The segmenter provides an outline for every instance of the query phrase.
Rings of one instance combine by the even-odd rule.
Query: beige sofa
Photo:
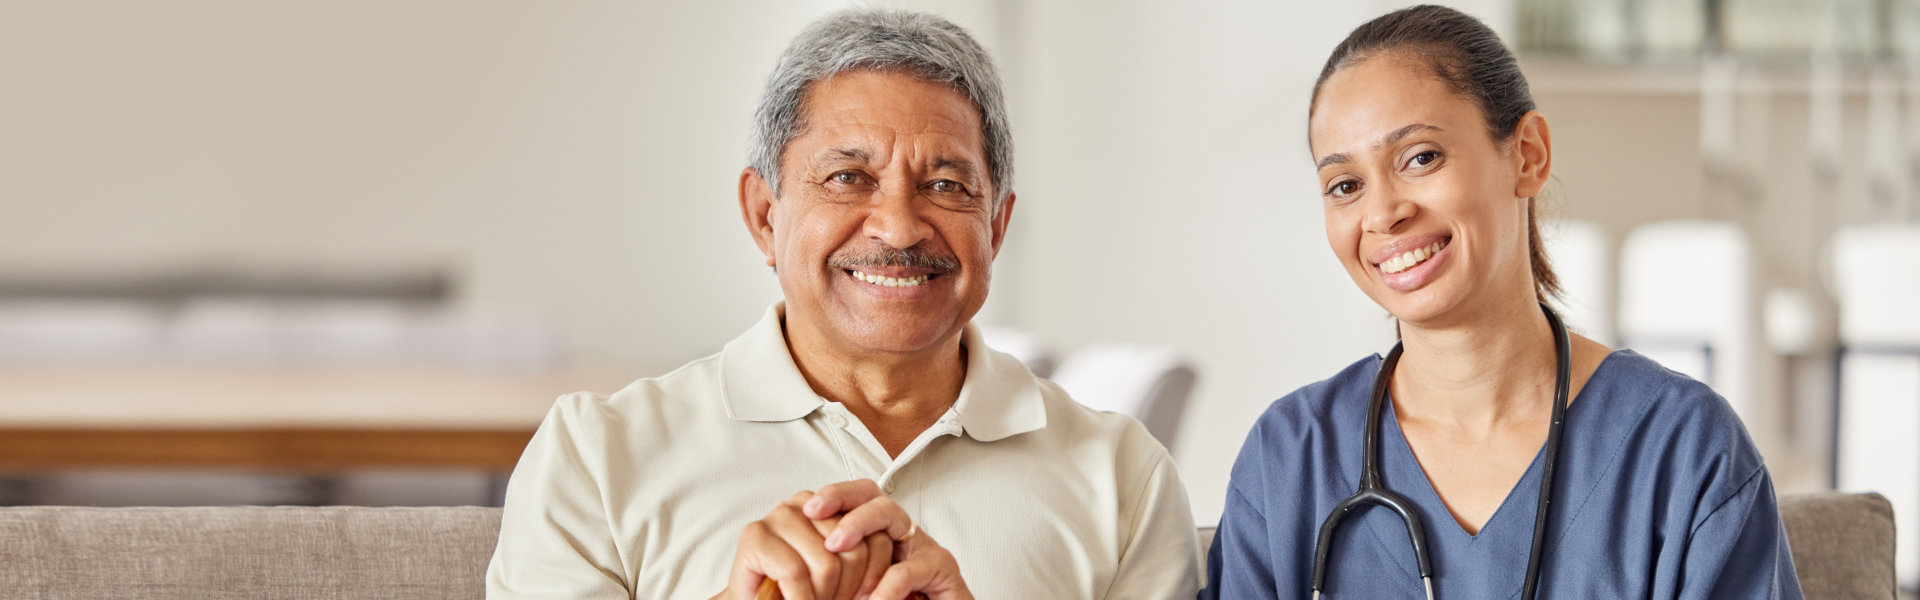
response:
[[[302,507],[112,508],[45,507],[0,507],[0,598],[24,600],[132,598],[157,600],[248,599],[476,599],[484,596],[482,580],[499,524],[499,509],[471,507],[412,508]],[[1808,599],[1889,599],[1894,597],[1892,510],[1880,496],[1826,493],[1783,497],[1781,506]],[[1201,530],[1203,543],[1211,540],[1211,530]]]

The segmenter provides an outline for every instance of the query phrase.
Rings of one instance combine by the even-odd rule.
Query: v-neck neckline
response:
[[[1546,447],[1544,440],[1525,470],[1511,487],[1493,514],[1480,526],[1478,534],[1468,533],[1439,496],[1425,469],[1411,449],[1411,444],[1398,424],[1392,396],[1389,391],[1384,399],[1382,426],[1391,430],[1383,437],[1396,443],[1392,451],[1412,466],[1413,476],[1420,484],[1418,492],[1421,496],[1414,503],[1439,508],[1436,517],[1442,517],[1452,526],[1448,535],[1458,534],[1464,536],[1470,545],[1485,536],[1503,516],[1520,509],[1509,507],[1515,500],[1515,493],[1533,483],[1533,499],[1538,499],[1538,479],[1543,466]],[[1594,388],[1592,384],[1622,350],[1612,349],[1588,376],[1580,391],[1569,399],[1562,434],[1563,446],[1567,433],[1564,428],[1574,422],[1574,410],[1589,403],[1588,391]]]
[[[1412,466],[1411,478],[1419,481],[1416,503],[1439,508],[1435,517],[1441,517],[1452,526],[1445,535],[1462,535],[1471,546],[1488,534],[1504,516],[1519,509],[1510,507],[1515,501],[1516,493],[1527,487],[1532,487],[1537,499],[1539,473],[1542,467],[1545,449],[1544,442],[1492,514],[1479,526],[1479,533],[1468,533],[1452,514],[1411,448],[1410,442],[1398,424],[1390,393],[1384,402],[1383,427],[1390,428],[1385,438],[1393,442],[1393,446],[1390,450]],[[1570,402],[1567,420],[1571,421],[1571,405],[1579,402]],[[1529,486],[1530,481],[1536,485]]]
[[[1391,433],[1383,432],[1380,451],[1385,488],[1401,493],[1429,523],[1425,527],[1434,568],[1435,585],[1439,587],[1453,569],[1475,564],[1497,557],[1522,561],[1519,570],[1502,570],[1493,589],[1513,588],[1517,597],[1531,542],[1533,518],[1525,519],[1524,529],[1509,525],[1495,526],[1495,521],[1520,519],[1506,514],[1523,512],[1528,507],[1515,504],[1515,492],[1525,489],[1534,492],[1526,497],[1537,499],[1540,472],[1544,462],[1544,442],[1531,463],[1478,534],[1467,534],[1446,508],[1400,429],[1389,402],[1384,409],[1382,429],[1391,427]],[[1552,521],[1543,544],[1550,550],[1579,517],[1597,482],[1594,473],[1579,473],[1561,468],[1556,477]],[[1569,404],[1559,460],[1562,468],[1569,459],[1568,450],[1581,441],[1581,436],[1595,433],[1579,415],[1594,413],[1584,406],[1603,400],[1612,388],[1605,375],[1620,356],[1630,352],[1617,349],[1608,354]],[[1363,519],[1375,543],[1384,549],[1405,548],[1407,531],[1398,519]],[[1418,578],[1411,561],[1392,561],[1411,576]],[[1453,531],[1434,532],[1436,519],[1446,519]],[[1510,541],[1520,545],[1518,551],[1508,547]]]

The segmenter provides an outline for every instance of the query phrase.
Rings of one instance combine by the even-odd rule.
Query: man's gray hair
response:
[[[750,139],[750,165],[763,177],[776,197],[780,194],[780,159],[787,145],[805,129],[802,110],[806,93],[813,83],[850,70],[899,71],[924,81],[947,85],[965,94],[980,112],[982,132],[994,194],[992,200],[995,214],[1011,192],[1013,177],[1013,148],[1000,79],[987,51],[960,27],[938,16],[901,10],[858,8],[839,11],[813,23],[798,35],[779,60],[769,79],[756,111]]]

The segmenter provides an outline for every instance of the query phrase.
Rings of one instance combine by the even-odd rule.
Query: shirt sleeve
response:
[[[1698,522],[1687,544],[1678,597],[1684,600],[1730,598],[1803,600],[1770,478],[1761,468],[1732,495]]]
[[[562,397],[538,428],[509,479],[498,541],[486,575],[487,598],[491,600],[531,598],[609,599],[633,597],[626,584],[624,563],[612,533],[602,481],[595,473],[604,469],[604,461],[595,462],[593,448],[605,447],[592,428],[580,426],[586,397]]]
[[[1269,555],[1264,517],[1238,488],[1230,487],[1223,513],[1207,558],[1206,578],[1210,585],[1197,596],[1201,600],[1258,600],[1277,599],[1274,576],[1271,570],[1274,558]]]
[[[1200,588],[1200,564],[1197,535],[1186,491],[1168,454],[1160,449],[1136,495],[1129,538],[1131,542],[1124,548],[1116,574],[1103,597],[1108,600],[1159,600],[1188,597]]]

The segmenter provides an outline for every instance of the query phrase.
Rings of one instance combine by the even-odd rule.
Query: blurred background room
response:
[[[0,504],[489,504],[554,397],[577,389],[607,393],[714,351],[755,321],[779,292],[740,221],[736,193],[752,107],[777,54],[801,27],[843,1],[460,1],[0,0]],[[1920,215],[1920,0],[1464,0],[1451,5],[1486,19],[1519,53],[1558,150],[1544,233],[1568,293],[1564,314],[1590,338],[1634,349],[1710,383],[1737,407],[1785,493],[1836,487],[1885,493],[1899,512],[1903,581],[1920,573]],[[1327,248],[1305,130],[1308,93],[1326,55],[1353,27],[1408,1],[919,0],[884,3],[940,12],[971,30],[1000,60],[1014,116],[1019,202],[982,323],[991,339],[1095,406],[1136,414],[1173,450],[1202,524],[1219,519],[1230,465],[1253,420],[1273,399],[1392,344],[1390,320],[1352,285]]]

